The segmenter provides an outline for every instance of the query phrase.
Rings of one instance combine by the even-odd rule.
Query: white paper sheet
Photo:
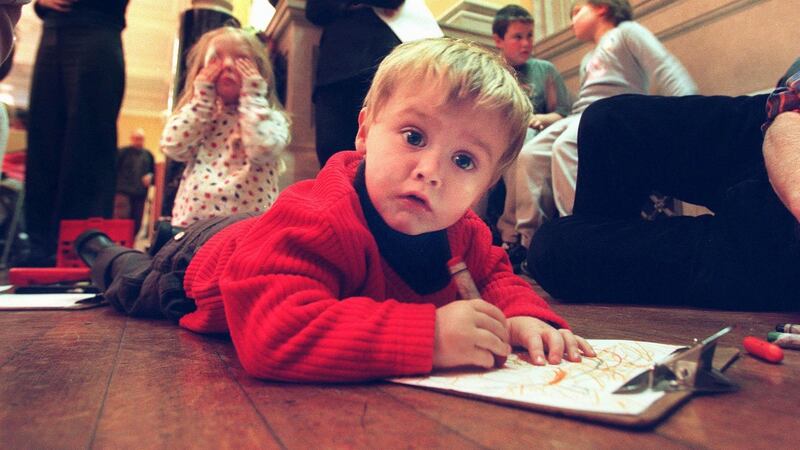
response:
[[[85,305],[79,302],[84,300],[92,299],[98,295],[93,293],[73,294],[4,294],[0,295],[0,309],[75,309],[93,305]]]
[[[421,39],[442,37],[443,33],[428,7],[423,0],[405,0],[401,6],[396,10],[380,8],[373,8],[376,14],[383,21],[389,26],[401,42],[408,42]]]
[[[615,414],[640,414],[665,394],[656,392],[645,392],[637,394],[612,394],[615,390],[676,350],[679,346],[636,341],[595,339],[589,341],[598,354],[595,358],[584,358],[578,363],[563,361],[560,365],[534,366],[525,352],[510,355],[504,367],[486,371],[441,372],[430,376],[395,378],[388,380],[397,383],[463,393],[488,398],[568,410]]]

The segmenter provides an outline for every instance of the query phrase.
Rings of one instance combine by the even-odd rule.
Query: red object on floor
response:
[[[2,173],[9,178],[24,182],[25,176],[25,170],[26,152],[22,151],[18,151],[16,152],[10,152],[5,154],[2,161]]]
[[[784,354],[781,348],[776,345],[753,336],[748,336],[744,338],[743,343],[744,348],[751,354],[762,359],[775,364],[779,363],[784,359]]]
[[[73,282],[90,280],[90,270],[88,267],[76,268],[66,268],[57,267],[53,268],[11,268],[8,273],[8,277],[9,283],[17,287],[21,286],[38,285]]]
[[[56,267],[73,267],[78,268],[87,267],[74,251],[74,241],[80,234],[88,229],[94,228],[107,234],[111,240],[120,245],[133,248],[134,242],[134,230],[133,232],[134,221],[130,219],[112,219],[92,218],[85,220],[61,220],[58,247],[56,257]]]

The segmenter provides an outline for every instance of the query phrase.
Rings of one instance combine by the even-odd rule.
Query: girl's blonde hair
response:
[[[467,101],[482,111],[498,113],[506,123],[509,143],[498,163],[496,178],[513,162],[522,147],[532,112],[532,106],[530,100],[521,89],[510,67],[498,54],[469,41],[447,38],[439,38],[408,42],[396,47],[380,64],[364,102],[365,120],[372,121],[390,99],[394,91],[401,85],[419,86],[434,85],[441,89],[442,99],[446,103]]]
[[[265,44],[261,42],[253,32],[230,26],[225,26],[207,32],[201,36],[189,51],[187,57],[187,68],[184,86],[179,100],[176,106],[176,110],[188,103],[192,96],[194,82],[199,72],[204,67],[204,58],[212,42],[219,37],[238,39],[250,54],[259,72],[268,85],[268,99],[273,108],[283,112],[283,108],[276,94],[275,85],[275,79],[271,61],[267,52]]]

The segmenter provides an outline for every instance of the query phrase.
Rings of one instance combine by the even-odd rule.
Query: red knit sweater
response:
[[[380,256],[375,240],[369,231],[352,181],[362,156],[354,152],[341,152],[331,159],[315,180],[299,182],[284,191],[267,214],[232,225],[213,237],[195,255],[187,271],[184,284],[187,296],[196,300],[197,310],[181,318],[180,326],[199,332],[229,332],[243,367],[253,376],[280,380],[303,381],[351,381],[425,373],[432,370],[435,309],[457,299],[457,289],[453,283],[427,296],[415,293]],[[452,256],[460,256],[468,265],[484,299],[498,306],[507,316],[532,315],[560,327],[568,326],[523,279],[514,275],[503,249],[491,246],[490,231],[474,213],[470,212],[447,230]]]

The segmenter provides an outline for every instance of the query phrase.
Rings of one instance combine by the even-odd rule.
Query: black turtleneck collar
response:
[[[437,231],[414,236],[398,232],[387,225],[370,200],[365,182],[365,163],[362,162],[357,170],[354,182],[354,187],[357,194],[369,228],[375,239],[381,255],[398,275],[417,293],[421,295],[431,294],[447,286],[450,280],[447,262],[451,256],[446,230]]]

